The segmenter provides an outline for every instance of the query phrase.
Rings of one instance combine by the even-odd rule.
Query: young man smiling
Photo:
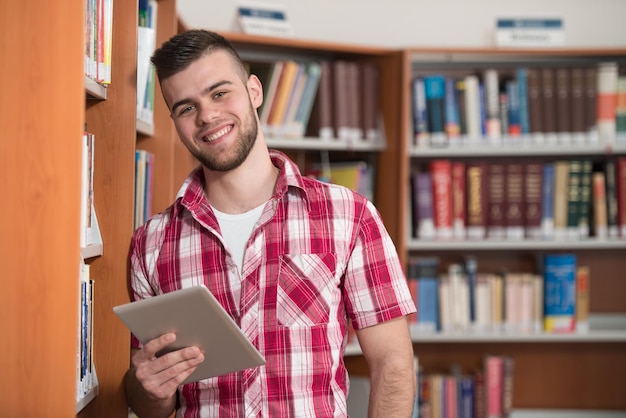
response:
[[[210,31],[194,30],[176,35],[155,52],[153,59],[164,97],[181,140],[202,165],[188,176],[171,207],[156,215],[134,233],[130,253],[131,299],[136,300],[199,284],[206,285],[266,359],[266,365],[181,386],[181,382],[203,361],[221,361],[206,357],[195,347],[188,347],[156,358],[156,353],[176,339],[174,334],[166,334],[143,345],[133,338],[131,366],[124,379],[129,406],[140,416],[167,417],[175,410],[178,417],[347,417],[346,398],[349,382],[343,359],[348,320],[352,321],[370,371],[371,389],[369,408],[371,417],[410,417],[415,391],[412,345],[405,316],[416,311],[394,246],[372,202],[348,189],[301,176],[296,165],[283,154],[267,148],[256,111],[263,101],[262,84],[255,75],[248,75],[238,54],[224,38]]]

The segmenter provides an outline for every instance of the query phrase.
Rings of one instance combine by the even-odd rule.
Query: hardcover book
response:
[[[418,286],[417,314],[418,320],[418,332],[433,333],[440,330],[439,305],[439,259],[435,257],[415,257],[410,260],[410,264],[415,266],[415,274],[417,278]]]
[[[437,239],[451,239],[453,235],[452,232],[452,176],[451,161],[446,159],[439,159],[430,161],[430,170],[432,182],[434,214],[434,220],[436,232]]]
[[[541,161],[530,161],[524,164],[524,182],[525,214],[524,218],[525,222],[525,237],[531,239],[541,239],[542,235],[542,189],[544,165]]]
[[[488,165],[488,172],[487,179],[488,183],[487,216],[487,237],[494,239],[504,239],[506,236],[506,199],[507,195],[506,184],[506,163],[490,162]]]
[[[417,238],[427,240],[434,239],[436,236],[434,217],[433,199],[431,174],[428,172],[415,172],[412,176],[412,181],[413,191],[412,195],[413,199],[413,209],[415,226],[414,233]]]
[[[467,186],[466,197],[467,195],[467,235],[469,239],[482,239],[486,236],[488,209],[488,189],[487,178],[488,162],[468,161],[466,170]]]
[[[524,182],[525,166],[523,162],[511,162],[505,165],[506,172],[505,176],[506,180],[505,214],[506,238],[510,240],[519,240],[524,238],[525,224],[525,180]]]
[[[542,99],[543,121],[545,140],[549,143],[557,143],[557,105],[555,72],[554,68],[542,68],[540,69],[542,92]]]
[[[571,332],[575,331],[576,305],[576,255],[571,253],[561,253],[559,254],[546,254],[544,257],[543,267],[544,283],[544,328],[546,332],[555,333]]]
[[[598,64],[597,83],[597,127],[599,138],[602,142],[611,143],[615,141],[616,119],[617,85],[618,75],[618,65],[614,62],[606,62]]]

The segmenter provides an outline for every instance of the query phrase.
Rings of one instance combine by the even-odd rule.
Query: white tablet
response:
[[[136,337],[143,344],[167,332],[174,332],[177,336],[176,341],[157,355],[161,355],[184,347],[197,346],[204,352],[205,360],[183,383],[188,383],[266,364],[265,359],[246,337],[241,330],[206,287],[199,285],[114,307],[113,310]]]

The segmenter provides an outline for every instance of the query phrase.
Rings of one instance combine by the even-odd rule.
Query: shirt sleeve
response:
[[[347,298],[347,312],[353,323],[355,330],[381,323],[398,317],[407,315],[415,312],[416,308],[394,244],[385,227],[379,214],[373,204],[368,200],[357,223],[354,246],[347,264],[344,285]]]

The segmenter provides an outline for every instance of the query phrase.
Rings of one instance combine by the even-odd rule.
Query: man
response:
[[[136,230],[130,251],[132,300],[136,300],[198,284],[206,285],[267,360],[264,366],[184,385],[179,385],[203,361],[220,361],[206,357],[193,346],[158,357],[154,354],[173,342],[176,336],[168,333],[142,346],[133,338],[132,363],[124,381],[130,407],[140,416],[168,417],[175,409],[178,417],[338,417],[347,416],[346,395],[349,384],[343,358],[348,318],[352,321],[371,375],[370,415],[376,417],[410,417],[415,393],[412,346],[405,316],[415,311],[395,249],[374,206],[363,197],[343,187],[323,183],[301,176],[296,165],[281,153],[267,149],[256,110],[262,103],[262,85],[256,76],[248,75],[237,53],[223,37],[209,31],[195,30],[176,35],[155,52],[153,59],[164,97],[181,140],[202,165],[188,176],[173,205]]]

